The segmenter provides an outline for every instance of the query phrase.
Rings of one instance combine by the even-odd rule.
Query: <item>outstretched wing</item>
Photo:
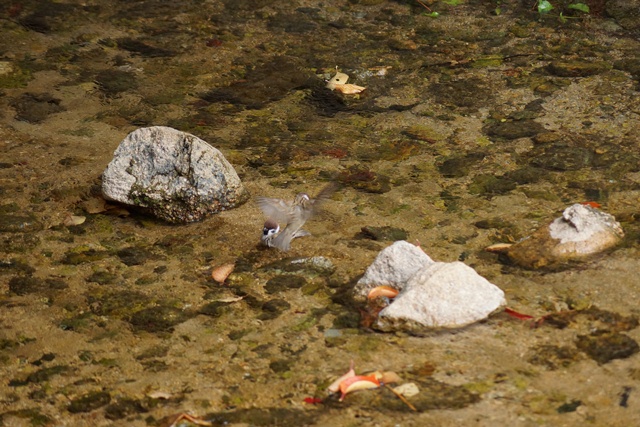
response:
[[[286,202],[283,200],[275,198],[257,197],[256,202],[267,218],[271,219],[282,226],[290,222],[290,216],[291,204]]]
[[[332,182],[327,185],[319,192],[315,198],[310,201],[312,205],[312,213],[313,215],[317,214],[322,204],[331,198],[339,186],[336,182]]]

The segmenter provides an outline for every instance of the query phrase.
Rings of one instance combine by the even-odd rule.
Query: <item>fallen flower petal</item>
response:
[[[593,201],[588,201],[586,202],[581,202],[582,205],[589,206],[597,209],[601,208],[601,204],[597,202]]]
[[[378,388],[381,385],[374,372],[374,374],[367,376],[363,376],[361,375],[348,378],[341,383],[340,386],[341,396],[339,400],[342,401],[348,393],[355,391],[361,390]]]
[[[349,371],[337,379],[332,383],[328,386],[327,390],[331,393],[335,393],[339,391],[340,389],[340,384],[347,379],[356,376],[354,368],[354,362],[352,359],[350,363],[350,367]]]
[[[525,320],[534,319],[534,316],[529,315],[521,313],[507,307],[503,310],[509,315],[518,319]]]
[[[377,286],[369,291],[367,298],[372,299],[376,298],[379,296],[383,296],[391,299],[396,297],[400,291],[390,286]]]

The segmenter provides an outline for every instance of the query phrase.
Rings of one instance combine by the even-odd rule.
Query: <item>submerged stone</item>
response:
[[[288,95],[291,91],[307,87],[312,76],[301,66],[298,59],[286,56],[277,56],[265,64],[257,65],[252,61],[243,79],[228,86],[213,89],[199,96],[206,102],[222,102],[245,106],[250,109],[259,109],[264,107],[269,103],[280,99]]]
[[[45,93],[41,94],[26,93],[16,100],[12,101],[11,105],[16,109],[16,119],[30,123],[40,123],[47,119],[49,115],[60,112],[65,111],[65,108],[60,104],[61,100]]]
[[[561,368],[566,368],[579,359],[579,353],[575,348],[567,346],[545,345],[540,345],[533,349],[534,354],[528,359],[529,363],[536,365],[544,366],[551,370],[555,370]]]
[[[259,316],[260,320],[268,320],[273,319],[278,317],[285,311],[290,309],[291,305],[286,301],[282,299],[272,299],[264,303],[261,308],[263,313]]]
[[[280,275],[268,280],[265,286],[265,289],[268,294],[272,294],[281,292],[285,291],[289,289],[298,289],[303,287],[307,282],[305,278],[301,276],[293,275]]]
[[[92,411],[110,403],[111,399],[111,395],[105,391],[94,391],[72,400],[67,409],[70,413],[83,413]]]
[[[140,265],[144,264],[147,260],[155,257],[153,254],[144,248],[132,246],[118,250],[116,254],[125,265],[130,266],[136,265]]]
[[[199,309],[198,313],[204,315],[216,318],[222,316],[222,315],[231,311],[230,303],[221,301],[214,301],[204,305],[204,306]]]
[[[113,97],[121,93],[137,88],[137,82],[134,74],[126,71],[108,69],[100,72],[96,75],[95,80],[99,88],[103,91],[106,96]]]
[[[58,365],[42,368],[28,375],[25,380],[13,380],[9,381],[9,386],[24,386],[28,384],[36,384],[48,381],[54,376],[57,375],[68,374],[72,372],[72,370],[69,366],[63,365]]]
[[[513,121],[499,122],[487,127],[486,132],[489,136],[501,138],[508,140],[510,140],[527,137],[532,137],[544,131],[544,126],[539,123],[532,120],[522,120],[518,121]]]
[[[184,311],[174,307],[164,306],[158,306],[156,307],[149,307],[135,313],[131,317],[129,321],[134,328],[139,331],[153,332],[153,333],[169,331],[176,325],[188,320],[188,316]]]
[[[469,184],[469,193],[488,197],[507,193],[516,188],[516,183],[508,177],[505,176],[499,177],[492,174],[482,174],[474,177],[473,182]]]
[[[105,418],[112,420],[117,420],[136,414],[145,413],[149,411],[146,404],[139,400],[131,398],[119,398],[116,402],[109,404],[105,409]]]
[[[351,187],[357,190],[373,193],[385,193],[391,190],[390,183],[390,179],[388,176],[374,172],[364,166],[357,165],[353,165],[339,175],[338,180],[343,184]]]
[[[486,156],[482,153],[470,153],[463,156],[460,156],[449,158],[443,161],[438,167],[439,172],[445,177],[452,178],[456,178],[463,177],[469,174],[471,167],[476,163],[482,160]]]
[[[555,61],[548,65],[549,72],[560,77],[585,77],[602,73],[612,68],[612,64],[601,61],[583,61],[577,60],[575,61]]]
[[[247,201],[248,195],[237,174],[231,165],[219,151],[195,136],[166,127],[157,126],[148,128],[141,128],[129,134],[114,153],[114,157],[103,174],[103,194],[107,199],[143,208],[159,218],[172,223],[187,223],[200,220],[209,214],[215,213],[232,208]]]
[[[362,234],[368,238],[379,241],[395,241],[406,240],[408,237],[408,232],[405,230],[400,228],[388,226],[378,227],[366,226],[361,228]]]
[[[615,359],[627,358],[639,352],[640,348],[637,342],[627,335],[616,332],[599,331],[589,335],[581,335],[577,337],[576,346],[594,360],[600,364],[607,363]]]
[[[9,282],[9,290],[13,293],[17,295],[25,295],[45,290],[47,287],[44,281],[41,279],[29,276],[17,276],[12,278]]]
[[[533,150],[530,154],[533,158],[529,161],[534,165],[548,170],[565,171],[578,170],[590,165],[594,156],[593,151],[583,147],[569,146],[562,143],[556,143]]]
[[[66,253],[61,261],[62,264],[73,265],[81,265],[79,264],[94,262],[105,258],[110,255],[108,251],[95,249],[83,246],[79,247],[71,250]]]
[[[236,424],[242,424],[260,427],[281,426],[295,426],[312,425],[317,421],[318,417],[317,411],[312,411],[300,409],[282,408],[277,408],[258,408],[238,409],[231,411],[207,414],[204,418],[212,423],[220,426]]]
[[[112,273],[104,270],[99,270],[101,271],[96,271],[91,274],[86,280],[88,282],[94,282],[103,285],[113,284],[118,278],[118,275]]]
[[[43,228],[41,223],[32,215],[16,215],[0,213],[0,232],[29,232],[38,231]]]

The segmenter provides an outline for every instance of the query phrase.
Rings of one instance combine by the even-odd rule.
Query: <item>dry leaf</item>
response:
[[[164,399],[169,400],[172,396],[172,394],[167,392],[158,391],[154,391],[147,394],[147,396],[153,399]]]
[[[339,72],[335,72],[337,73],[327,82],[326,87],[329,89],[334,90],[336,87],[336,85],[342,85],[346,84],[349,78],[347,74]]]
[[[387,74],[388,70],[392,68],[392,66],[375,66],[377,67],[372,67],[367,70],[375,72],[375,75],[378,76],[384,76]]]
[[[509,248],[514,245],[508,243],[497,243],[484,248],[485,251],[493,253],[503,253],[507,252]]]
[[[123,207],[114,205],[111,205],[105,204],[106,210],[105,214],[113,216],[126,217],[130,215],[129,211]]]
[[[393,387],[393,391],[405,397],[411,397],[416,395],[420,393],[420,391],[418,387],[415,383],[406,383],[401,385],[394,388]]]
[[[93,197],[81,203],[80,202],[79,207],[83,209],[86,213],[91,214],[95,214],[105,212],[107,209],[105,200],[101,198]]]
[[[347,84],[349,77],[346,73],[336,72],[336,74],[327,82],[326,87],[332,90],[336,90],[344,94],[356,94],[360,93],[367,88],[352,84]]]
[[[362,92],[367,88],[352,84],[334,84],[334,90],[336,90],[344,94],[357,94]]]
[[[72,226],[79,225],[85,222],[86,218],[86,217],[83,216],[67,215],[62,223],[66,226]]]
[[[244,297],[243,296],[239,296],[237,297],[225,297],[214,300],[216,302],[231,303],[240,301],[244,299]]]
[[[235,267],[235,263],[227,263],[216,267],[213,269],[211,275],[214,280],[220,283],[224,283],[227,278],[233,271]]]
[[[383,383],[387,384],[392,383],[398,383],[402,381],[398,374],[392,371],[385,371],[380,374],[379,380]]]

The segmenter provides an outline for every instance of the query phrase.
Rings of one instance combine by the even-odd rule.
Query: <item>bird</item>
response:
[[[280,227],[273,219],[267,219],[264,224],[263,229],[263,234],[261,238],[262,244],[268,247],[275,247],[280,248],[286,251],[290,245],[291,240],[295,238],[310,235],[310,233],[304,230],[300,229],[292,234],[290,240],[287,236],[286,240],[285,237],[288,234],[280,233]],[[280,239],[276,240],[277,235],[283,236]],[[289,246],[285,248],[288,243]]]
[[[296,238],[310,235],[310,233],[302,229],[302,226],[319,211],[320,205],[326,201],[336,191],[337,187],[336,183],[331,183],[321,190],[315,198],[311,198],[307,193],[298,193],[295,197],[293,201],[287,201],[275,198],[259,197],[256,200],[259,206],[267,218],[264,224],[261,239],[262,244],[268,247],[274,247],[284,251],[288,251],[291,245],[291,241]],[[279,226],[284,225],[283,229]]]

